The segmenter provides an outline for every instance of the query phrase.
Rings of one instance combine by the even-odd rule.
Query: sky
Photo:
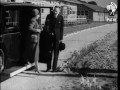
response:
[[[81,0],[84,1],[88,1],[86,2],[93,1],[97,2],[98,6],[106,7],[106,6],[112,2],[116,3],[116,6],[118,4],[118,0]]]

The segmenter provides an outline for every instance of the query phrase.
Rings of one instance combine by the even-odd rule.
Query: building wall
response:
[[[102,13],[99,13],[100,21],[105,21],[104,18],[104,13],[100,12]]]
[[[48,8],[42,8],[41,11],[41,24],[44,25],[45,23],[46,18],[49,13],[50,15],[50,9]]]
[[[98,12],[93,12],[93,21],[99,21],[99,19]]]
[[[61,9],[62,13],[62,14],[64,18],[64,20],[67,20],[67,22],[75,22],[77,17],[77,5],[72,3],[67,2],[63,2],[64,4],[62,7],[62,11]]]
[[[93,21],[110,21],[108,20],[112,21],[109,19],[113,19],[112,18],[115,19],[116,19],[115,21],[113,20],[113,23],[114,21],[115,23],[118,17],[116,13],[115,16],[111,17],[110,15],[109,17],[109,13],[95,12],[93,12]]]
[[[100,13],[100,21],[105,21],[104,13]]]
[[[78,5],[77,9],[78,11],[77,10],[77,15],[82,15],[80,14],[84,15],[81,13],[85,13],[83,14],[88,18],[86,19],[93,20],[93,10],[89,8],[84,5],[80,4],[82,5]],[[86,15],[87,13],[85,12],[88,12],[88,15]]]
[[[105,14],[101,12],[93,12],[93,21],[105,21]]]

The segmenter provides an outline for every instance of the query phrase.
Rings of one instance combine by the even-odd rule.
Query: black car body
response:
[[[21,23],[25,21],[25,17],[29,16],[29,10],[34,8],[38,8],[38,10],[41,10],[41,8],[48,8],[52,9],[49,7],[43,7],[29,3],[0,3],[0,72],[4,70],[5,68],[6,66],[6,68],[10,66],[9,64],[11,64],[8,62],[17,63],[17,61],[19,61],[21,53],[21,45],[24,43],[21,43],[22,34],[21,36],[22,29],[21,24]],[[41,24],[41,19],[39,19],[39,24]]]

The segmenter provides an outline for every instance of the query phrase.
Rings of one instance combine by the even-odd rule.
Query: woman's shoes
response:
[[[35,69],[35,72],[39,73],[40,75],[41,73],[41,71]]]
[[[36,72],[40,74],[42,72],[40,71],[36,68],[35,67],[35,72]]]

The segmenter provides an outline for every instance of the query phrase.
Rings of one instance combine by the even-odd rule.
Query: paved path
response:
[[[46,73],[38,75],[38,74],[32,71],[26,71],[24,72],[19,74],[11,78],[7,79],[1,83],[0,88],[2,90],[69,90],[73,90],[72,87],[77,87],[75,86],[80,84],[75,84],[81,81],[79,80],[80,76],[68,75],[64,74],[52,73]],[[72,52],[76,50],[80,50],[83,47],[101,38],[108,33],[112,31],[116,31],[117,29],[117,25],[116,23],[114,24],[110,24],[93,28],[82,31],[72,34],[70,34],[64,37],[64,41],[66,45],[66,49],[60,53],[59,60],[60,61],[61,61],[70,57],[70,52]],[[70,88],[72,89],[69,89]]]

